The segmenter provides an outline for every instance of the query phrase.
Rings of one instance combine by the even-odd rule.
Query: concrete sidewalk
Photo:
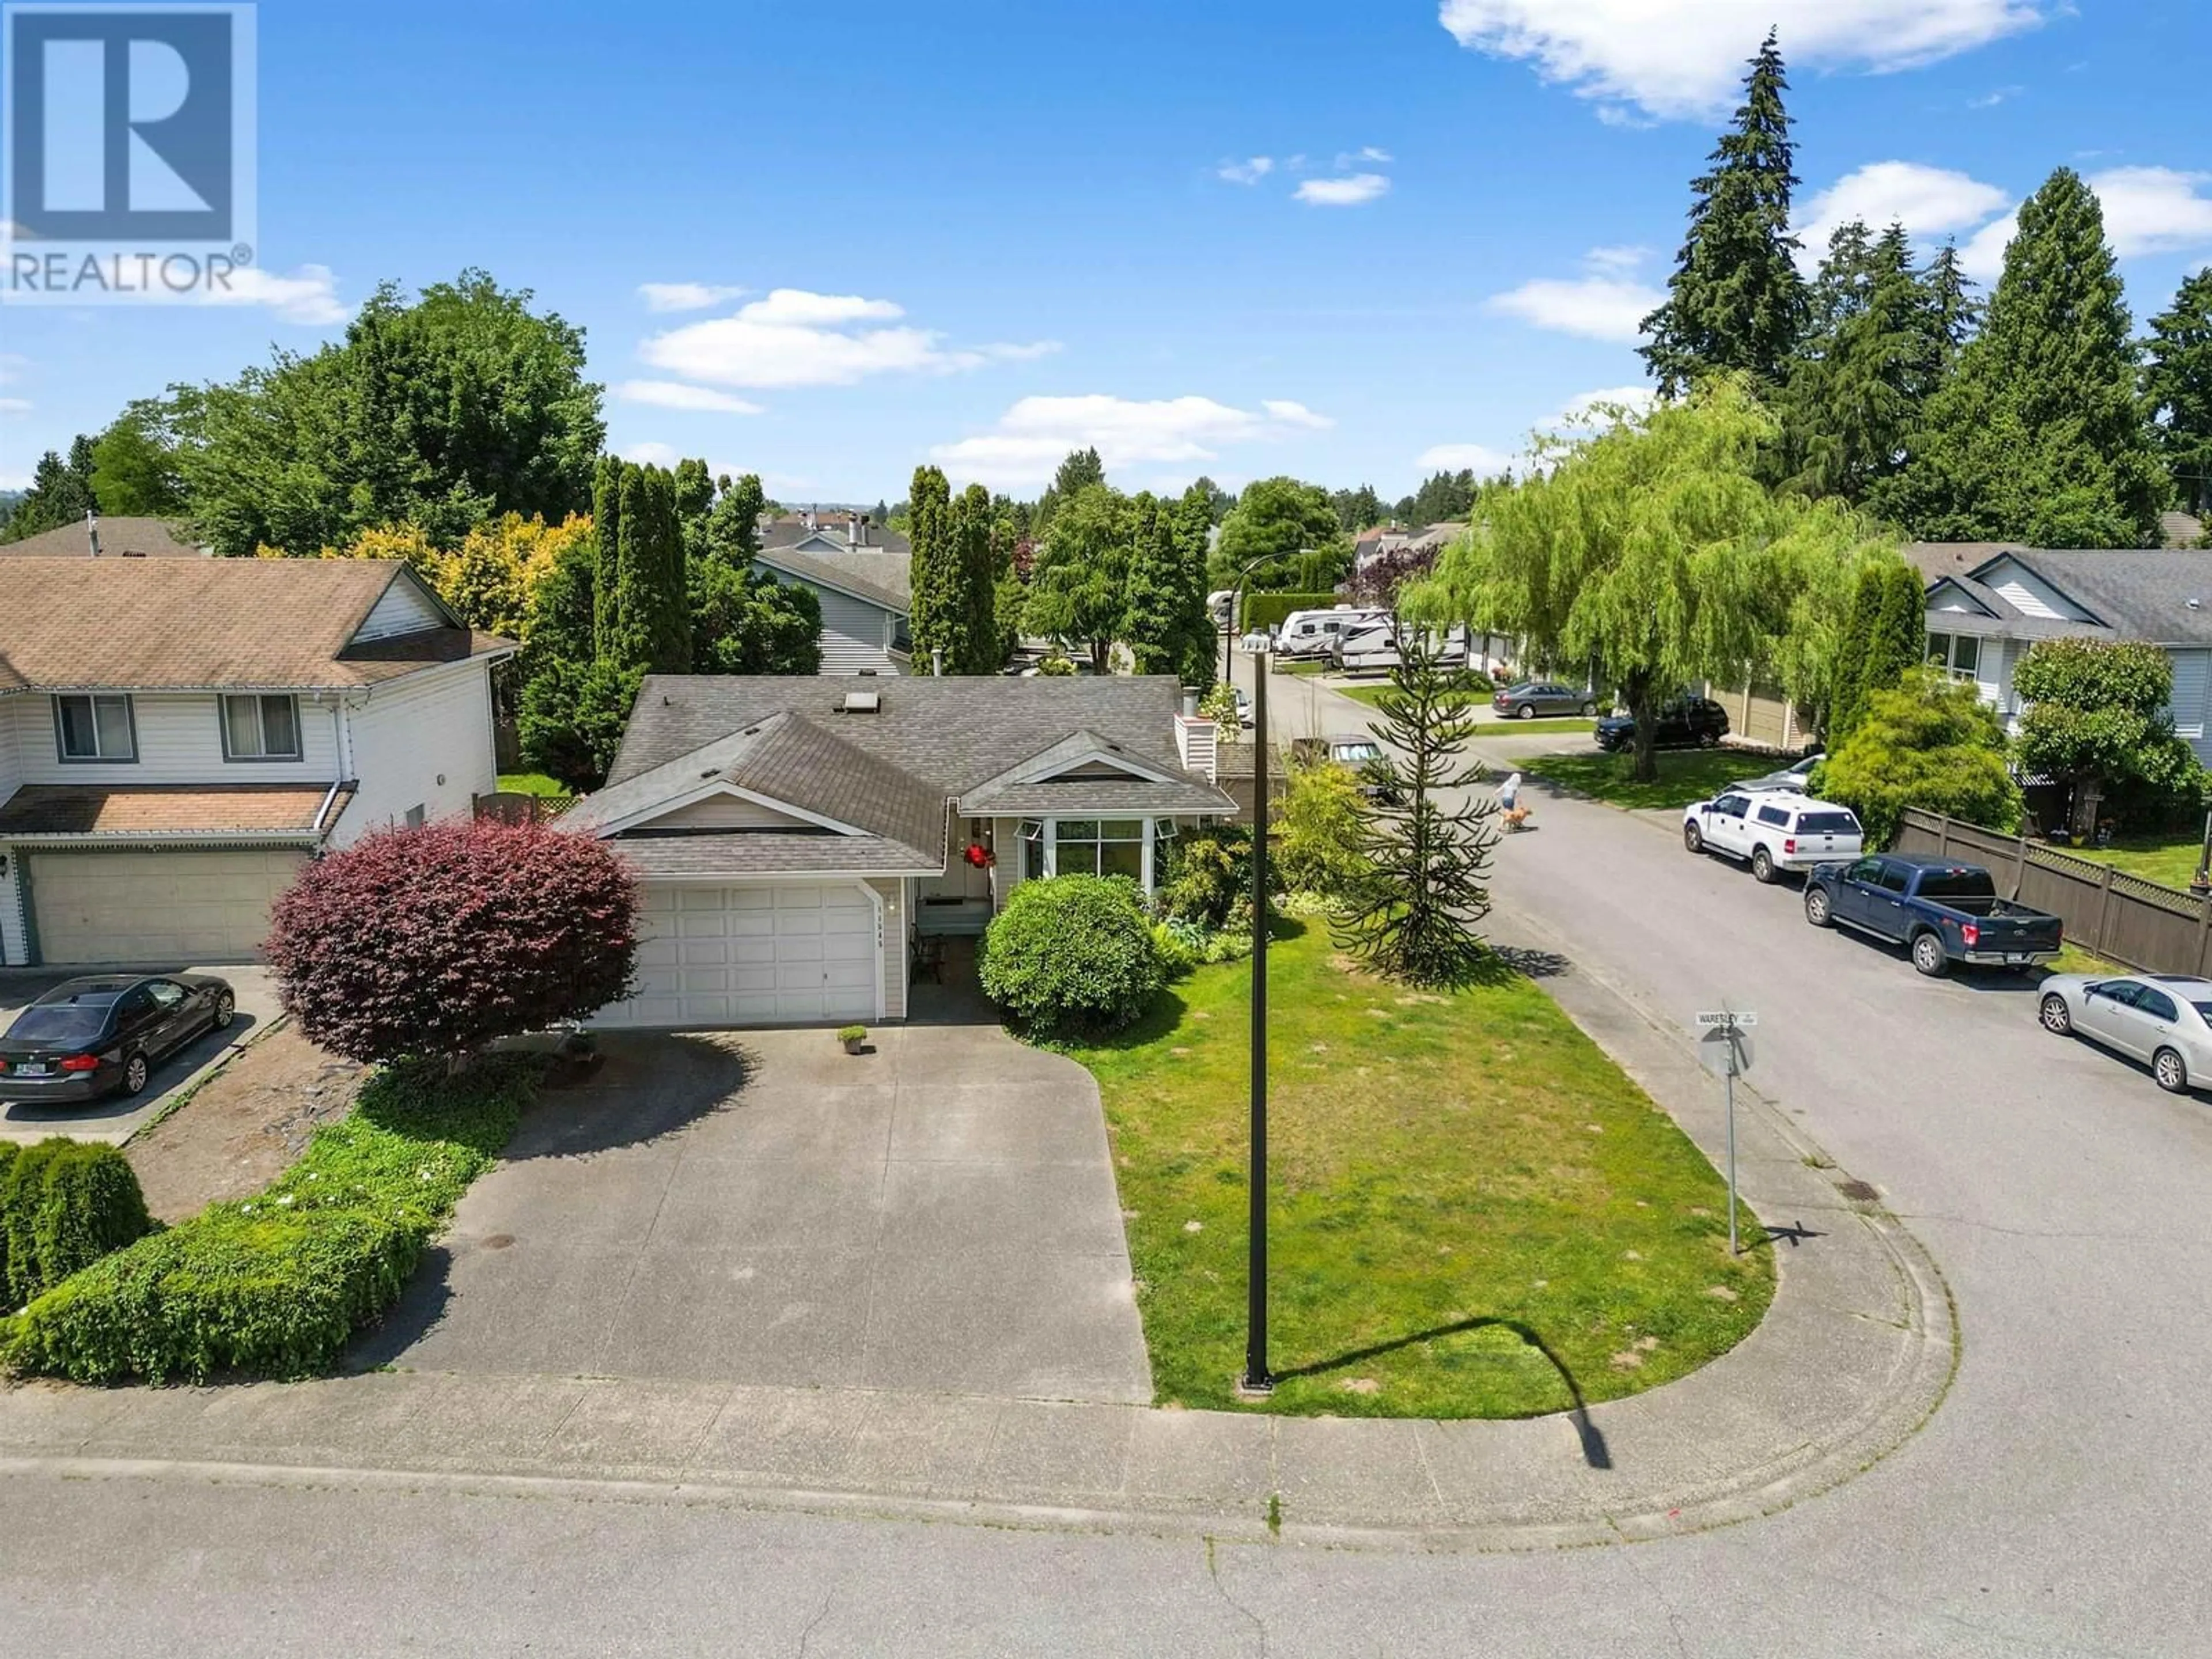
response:
[[[1668,1535],[1768,1513],[1851,1478],[1905,1440],[1940,1402],[1955,1362],[1953,1314],[1939,1277],[1921,1247],[1875,1202],[1856,1201],[1774,1111],[1747,1089],[1739,1091],[1739,1164],[1746,1200],[1777,1232],[1778,1286],[1770,1314],[1747,1340],[1701,1371],[1646,1394],[1567,1415],[1510,1422],[1316,1419],[962,1395],[567,1376],[392,1371],[297,1384],[105,1391],[31,1384],[0,1395],[0,1467],[143,1473],[149,1468],[269,1481],[431,1478],[494,1489],[650,1491],[700,1502],[930,1516],[1021,1525],[1127,1526],[1158,1531],[1395,1543],[1420,1548],[1526,1549]],[[1545,988],[1718,1160],[1724,1133],[1717,1089],[1697,1066],[1686,1042],[1612,988],[1565,964],[1562,947],[1519,917],[1497,916],[1500,938],[1524,950]]]

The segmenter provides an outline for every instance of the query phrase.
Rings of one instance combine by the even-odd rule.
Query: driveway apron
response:
[[[856,1057],[820,1030],[606,1038],[605,1066],[587,1085],[548,1092],[528,1115],[502,1164],[471,1190],[441,1250],[363,1356],[426,1370],[670,1378],[1127,1402],[1148,1402],[1152,1390],[1097,1090],[1079,1066],[1014,1043],[994,1028],[947,1026],[884,1030]]]

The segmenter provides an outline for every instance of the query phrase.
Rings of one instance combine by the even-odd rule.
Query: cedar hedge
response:
[[[216,1204],[188,1220],[104,1257],[40,1296],[10,1322],[5,1356],[11,1369],[88,1382],[200,1380],[221,1371],[292,1378],[329,1368],[358,1330],[381,1315],[399,1297],[427,1243],[511,1135],[542,1064],[533,1057],[495,1056],[458,1075],[424,1062],[388,1066],[366,1083],[352,1115],[317,1130],[301,1159],[254,1199]]]
[[[18,1308],[108,1254],[131,1243],[155,1229],[135,1173],[118,1148],[53,1137],[26,1147],[0,1146],[0,1279],[9,1308]]]
[[[1088,1036],[1119,1031],[1146,1012],[1165,980],[1164,963],[1136,885],[1125,878],[1070,875],[1020,883],[985,933],[978,973],[983,993],[1030,1030],[1046,1036]]]

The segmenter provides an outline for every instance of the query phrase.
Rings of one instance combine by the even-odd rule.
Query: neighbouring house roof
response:
[[[0,560],[0,690],[341,690],[370,686],[437,664],[510,653],[514,642],[465,629],[401,562],[369,560],[25,558]],[[354,637],[389,589],[401,581],[413,586],[429,611],[452,623],[356,644]]]
[[[906,558],[873,551],[836,554],[798,551],[791,549],[763,549],[755,562],[776,573],[845,593],[899,615],[906,615],[911,609],[910,564]]]
[[[327,834],[354,796],[353,787],[289,785],[190,787],[24,784],[0,804],[0,838],[46,836],[191,836],[291,835],[310,843]]]
[[[2162,544],[2168,548],[2193,548],[2205,533],[2205,526],[2201,518],[2184,511],[2168,511],[2159,515]]]
[[[803,517],[794,515],[768,520],[760,526],[762,545],[766,549],[788,548],[811,542],[823,550],[850,552],[902,562],[910,556],[910,542],[904,534],[872,522],[862,528],[862,541],[857,545],[853,542],[848,516],[843,513],[817,514],[815,525],[810,528]]]
[[[1934,592],[1948,581],[1990,613],[1984,619],[1967,613],[1945,613],[1947,628],[1956,618],[1959,630],[2010,637],[2111,636],[2184,647],[2212,647],[2212,550],[2042,550],[2003,544],[1915,544],[1905,550]],[[2081,620],[2031,617],[2005,599],[1988,580],[2003,560],[2015,563],[2087,613]]]
[[[1182,769],[1173,729],[1181,690],[1172,677],[891,678],[653,676],[644,681],[607,786],[564,814],[561,825],[614,835],[648,874],[800,870],[906,872],[944,867],[948,804],[965,815],[1064,813],[1092,816],[1229,814],[1235,806],[1227,794]],[[854,833],[743,830],[658,830],[640,818],[664,802],[672,808],[726,785],[831,821]],[[1094,772],[1098,760],[1125,762],[1128,776],[1052,777],[1055,766]],[[839,712],[856,689],[877,695],[875,713]]]
[[[163,520],[150,517],[119,516],[98,519],[97,526],[101,557],[137,558],[210,557],[210,550],[184,539]],[[90,540],[87,526],[80,521],[44,531],[0,547],[0,556],[91,558]]]

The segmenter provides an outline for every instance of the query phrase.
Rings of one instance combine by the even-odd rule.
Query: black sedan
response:
[[[1718,703],[1706,697],[1677,698],[1662,706],[1656,716],[1656,748],[1714,747],[1728,734],[1730,728],[1727,713]],[[1597,720],[1593,735],[1601,750],[1617,751],[1629,748],[1635,738],[1635,720],[1629,715],[1613,715]]]
[[[0,1100],[58,1104],[87,1102],[118,1091],[130,1096],[144,1089],[153,1066],[209,1030],[227,1030],[236,1015],[232,986],[219,978],[195,974],[159,976],[112,975],[75,978],[52,988],[21,1011],[0,1042]]]

